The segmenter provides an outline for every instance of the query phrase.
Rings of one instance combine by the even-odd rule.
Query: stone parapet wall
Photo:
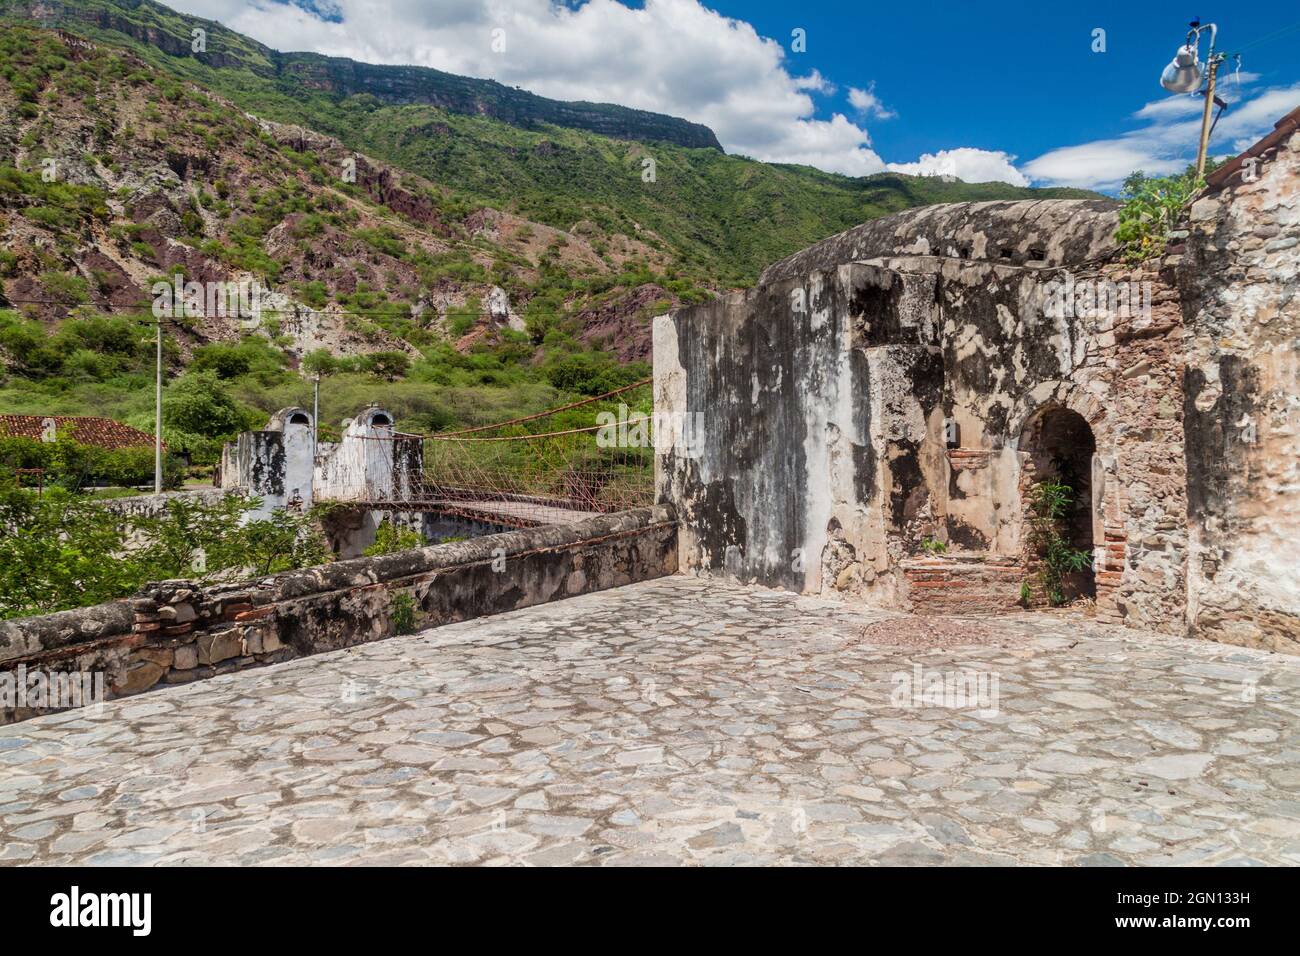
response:
[[[399,633],[511,610],[674,573],[677,568],[676,521],[671,507],[660,506],[595,517],[567,526],[542,527],[283,573],[259,581],[215,586],[189,581],[169,581],[151,585],[132,599],[57,614],[0,623],[0,677],[5,672],[102,673],[109,698],[382,639]],[[34,716],[40,708],[0,707],[0,724]]]
[[[69,649],[83,648],[99,641],[117,639],[131,631],[133,618],[129,601],[124,600],[115,602],[32,617],[0,621],[0,668],[15,659],[37,656],[45,657]]]
[[[216,504],[230,492],[220,488],[199,488],[166,492],[159,494],[134,495],[126,497],[103,499],[101,503],[105,509],[122,516],[134,518],[152,518],[162,515],[170,502],[177,501],[207,505]]]

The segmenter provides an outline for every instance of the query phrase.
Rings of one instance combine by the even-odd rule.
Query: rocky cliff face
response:
[[[178,274],[197,283],[253,283],[263,288],[257,322],[232,314],[196,316],[177,330],[183,358],[208,341],[234,341],[256,329],[279,342],[292,359],[321,348],[339,357],[398,352],[418,356],[418,347],[449,339],[463,352],[500,333],[527,334],[523,312],[545,268],[589,275],[617,273],[631,257],[657,263],[655,251],[631,239],[619,243],[595,227],[570,234],[488,208],[448,216],[447,195],[433,184],[352,151],[336,140],[303,128],[264,122],[195,87],[177,83],[128,52],[50,31],[16,28],[0,34],[12,76],[0,75],[0,309],[16,309],[51,325],[81,308],[116,314],[148,309],[155,281]],[[617,284],[597,310],[573,293],[577,333],[588,343],[601,335],[624,361],[648,358],[649,305],[677,301],[661,289],[621,295]],[[456,334],[448,336],[448,316],[459,315]]]
[[[609,104],[556,101],[493,81],[463,77],[424,67],[376,65],[314,54],[268,51],[279,75],[293,83],[341,97],[367,93],[386,104],[428,104],[456,113],[486,116],[529,130],[547,124],[584,130],[617,139],[672,143],[683,147],[723,149],[710,128],[671,116]]]

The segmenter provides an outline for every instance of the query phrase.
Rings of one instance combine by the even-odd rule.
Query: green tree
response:
[[[134,592],[143,582],[147,566],[127,550],[128,528],[124,520],[90,500],[59,488],[48,489],[43,496],[11,486],[0,487],[0,618],[51,612],[108,601]]]
[[[1161,255],[1167,242],[1168,234],[1181,218],[1185,209],[1205,186],[1205,179],[1197,177],[1194,165],[1189,165],[1182,174],[1163,177],[1150,177],[1140,170],[1129,175],[1121,188],[1120,196],[1125,202],[1120,211],[1116,237],[1128,262],[1139,262]],[[1205,166],[1208,173],[1221,164],[1211,158]]]
[[[269,518],[250,522],[243,527],[239,539],[242,567],[256,577],[324,563],[329,560],[330,551],[313,513],[301,514],[278,510]]]
[[[235,401],[213,370],[186,371],[165,390],[163,403],[164,438],[172,449],[190,454],[191,458],[202,463],[212,463],[219,457],[222,443],[245,429],[255,427],[261,416]]]

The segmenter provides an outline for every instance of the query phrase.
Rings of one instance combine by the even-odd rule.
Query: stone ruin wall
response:
[[[267,517],[278,508],[304,512],[316,503],[329,502],[337,505],[321,514],[321,523],[333,552],[342,559],[358,557],[375,541],[379,525],[387,518],[402,527],[422,531],[426,516],[417,511],[401,511],[388,507],[373,509],[362,505],[413,500],[423,481],[423,444],[419,437],[397,433],[391,413],[371,405],[345,422],[340,442],[313,442],[312,415],[303,408],[289,407],[275,413],[264,430],[245,432],[224,446],[220,484],[224,491],[245,493],[262,501],[249,518]]]
[[[1182,332],[1176,292],[1157,270],[1085,265],[1046,275],[1005,275],[965,266],[943,297],[943,353],[947,370],[944,411],[956,422],[959,445],[948,448],[931,483],[947,517],[948,539],[979,546],[985,542],[1014,568],[1003,573],[1017,599],[1021,580],[1038,589],[1026,571],[1027,495],[1036,475],[1032,445],[1035,427],[1050,408],[1069,409],[1088,422],[1096,446],[1091,477],[1091,541],[1075,542],[1093,548],[1097,614],[1101,619],[1177,633],[1183,615],[1186,544],[1182,417],[1178,355]],[[1044,282],[1061,282],[1067,273],[1077,289],[1133,289],[1151,308],[1054,319],[1044,315],[1041,301]],[[955,610],[964,595],[953,595]],[[946,444],[936,433],[933,445]]]
[[[1191,632],[1234,643],[1300,653],[1300,396],[1300,128],[1300,109],[1279,123],[1275,133],[1210,177],[1210,189],[1191,206],[1184,245],[1171,249],[1178,276],[1188,337],[1185,401],[1190,541],[1188,626]]]
[[[683,569],[811,593],[841,593],[888,606],[961,612],[1015,607],[1026,575],[1024,496],[1033,473],[1030,447],[1037,416],[1055,405],[1082,415],[1095,438],[1092,538],[1099,618],[1171,633],[1191,633],[1294,651],[1299,564],[1289,553],[1297,521],[1297,412],[1296,361],[1297,177],[1294,136],[1275,151],[1257,183],[1228,187],[1194,205],[1186,247],[1142,268],[1119,265],[1114,244],[1115,205],[1071,202],[961,204],[899,214],[848,231],[769,268],[756,289],[659,318],[655,328],[656,412],[705,416],[695,441],[661,446],[656,487],[680,514],[679,560]],[[1150,311],[1053,319],[1042,312],[1043,284],[1068,274],[1074,282],[1147,283]],[[1245,414],[1259,429],[1254,444],[1231,440]],[[920,554],[928,535],[950,542],[951,554]]]
[[[61,676],[101,674],[108,699],[134,695],[155,687],[187,683],[235,671],[380,640],[399,633],[516,609],[671,574],[676,571],[675,517],[669,508],[659,507],[598,516],[567,526],[542,527],[282,573],[261,580],[219,584],[180,580],[154,583],[133,598],[54,614],[0,622],[0,673],[43,673],[51,682]],[[0,705],[0,724],[25,719],[44,711]]]
[[[659,492],[681,512],[682,567],[813,593],[845,593],[890,606],[932,605],[1014,607],[1025,578],[1020,502],[1024,454],[1017,448],[1021,429],[1034,412],[1054,405],[1078,411],[1092,425],[1103,475],[1094,542],[1101,614],[1169,631],[1182,616],[1184,548],[1180,380],[1174,360],[1181,325],[1174,292],[1154,273],[1111,269],[1074,272],[1075,279],[1149,283],[1152,314],[1111,320],[1047,319],[1038,310],[1046,274],[999,263],[970,263],[936,257],[911,257],[850,264],[768,284],[756,291],[660,320],[656,332],[657,408],[706,409],[698,458],[671,450],[660,460]],[[920,543],[930,536],[950,543],[953,554],[927,559]],[[969,551],[987,556],[976,566],[960,557]]]

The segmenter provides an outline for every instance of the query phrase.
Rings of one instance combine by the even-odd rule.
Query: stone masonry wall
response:
[[[524,607],[674,573],[677,567],[676,526],[672,509],[663,506],[594,517],[572,525],[537,528],[288,572],[256,582],[215,586],[173,580],[149,586],[135,598],[96,607],[0,623],[0,672],[104,673],[108,698],[133,695],[157,686],[187,682],[232,671],[382,639],[404,629],[418,629]],[[34,716],[39,710],[0,708],[0,724]]]
[[[1188,623],[1190,632],[1227,642],[1300,653],[1300,426],[1300,156],[1300,113],[1299,109],[1279,123],[1276,131],[1211,177],[1208,190],[1191,206],[1184,247],[1172,249],[1189,337],[1183,402],[1186,417],[1190,542]]]
[[[217,504],[228,492],[220,488],[203,488],[176,491],[157,494],[134,495],[118,498],[106,498],[99,502],[103,508],[116,514],[131,518],[154,518],[164,514],[169,502],[176,501],[207,505]]]
[[[1045,201],[1036,203],[978,203],[889,217],[833,238],[770,268],[756,290],[658,318],[655,327],[656,413],[705,417],[692,448],[661,442],[657,478],[659,495],[678,509],[681,567],[799,591],[847,594],[880,604],[922,610],[960,603],[943,591],[960,591],[970,606],[991,610],[1013,605],[1031,571],[1025,549],[1024,504],[1032,423],[1054,410],[1082,416],[1093,438],[1091,539],[1100,616],[1169,632],[1182,629],[1186,549],[1180,353],[1182,332],[1177,292],[1157,271],[1107,266],[1116,221],[1113,204]],[[1083,291],[1103,287],[1130,291],[1130,307],[1094,309]],[[1053,286],[1068,287],[1072,310],[1051,315],[1044,306]],[[923,545],[930,538],[948,544],[949,557],[927,566]],[[954,230],[948,246],[933,237],[941,228]]]

